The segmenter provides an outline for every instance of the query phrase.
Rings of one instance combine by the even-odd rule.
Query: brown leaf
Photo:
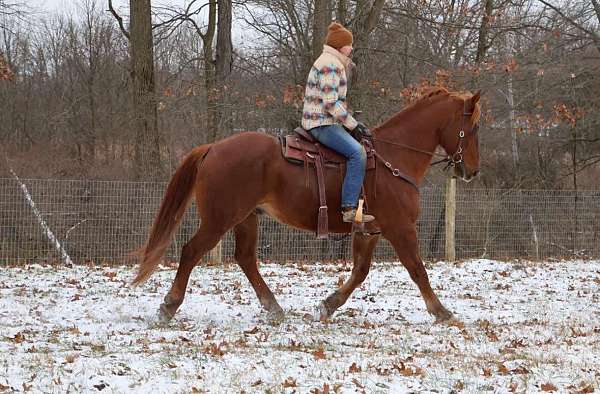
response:
[[[289,377],[284,381],[283,386],[285,388],[290,388],[297,387],[297,383],[296,380],[291,377]]]
[[[508,369],[503,363],[499,363],[498,366],[498,372],[501,374],[505,375],[509,374],[509,370]]]
[[[25,336],[20,332],[14,335],[16,336],[13,337],[13,341],[18,344],[24,342],[25,340]]]
[[[365,386],[359,381],[357,380],[359,379],[353,378],[352,381],[358,388],[364,389]]]
[[[526,367],[522,366],[516,368],[512,370],[511,369],[511,373],[516,374],[527,374],[530,372]]]
[[[557,387],[555,386],[551,383],[544,383],[546,384],[541,384],[541,390],[547,392],[553,392],[557,390]]]
[[[204,351],[207,353],[220,357],[224,355],[225,353],[221,348],[221,346],[214,343],[211,344],[205,347]]]
[[[312,351],[312,355],[316,358],[314,359],[326,359],[326,357],[325,353],[323,349],[318,349],[313,352]]]
[[[255,334],[259,332],[259,330],[258,326],[255,326],[254,328],[250,330],[244,331],[244,334],[250,335],[251,334]]]
[[[491,369],[487,368],[483,368],[483,376],[488,377],[492,376]]]
[[[357,366],[356,362],[352,362],[354,363],[349,367],[349,372],[352,373],[356,373],[361,372],[361,367]]]
[[[263,383],[261,379],[259,379],[250,385],[253,387],[255,387],[261,385]]]
[[[112,280],[113,279],[117,276],[117,274],[116,272],[108,271],[109,272],[104,272],[104,274],[103,275],[108,278]]]
[[[322,390],[318,388],[311,389],[310,392],[312,394],[328,394],[330,393],[329,389],[329,385],[326,383],[325,383]]]
[[[410,366],[406,366],[401,360],[398,366],[398,364],[393,364],[393,366],[401,375],[406,376],[411,376],[420,375],[424,374],[424,372],[421,368],[415,367],[414,371]]]
[[[81,333],[79,329],[77,329],[79,328],[75,326],[68,328],[68,332],[69,332],[73,334],[79,334]]]
[[[491,342],[495,342],[499,340],[498,336],[492,331],[490,330],[486,332],[486,334],[488,338]]]
[[[594,393],[594,388],[590,385],[583,382],[580,385],[580,389],[576,392],[579,394],[587,394]]]

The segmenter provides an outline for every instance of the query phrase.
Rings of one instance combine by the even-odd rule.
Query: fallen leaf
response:
[[[290,388],[297,387],[297,385],[296,380],[291,377],[289,377],[284,381],[283,386],[285,388]]]
[[[541,384],[541,390],[547,392],[553,392],[557,390],[557,387],[555,386],[551,383],[544,383],[546,384]]]
[[[508,369],[503,363],[499,363],[498,366],[498,372],[501,374],[505,375],[509,374],[509,370]]]
[[[490,330],[486,332],[486,334],[488,338],[491,342],[495,342],[499,340],[497,334]]]
[[[65,358],[66,363],[72,363],[76,360],[77,356],[73,354],[69,354],[71,355],[67,355]]]
[[[253,334],[255,334],[259,332],[259,330],[258,326],[255,326],[254,328],[250,330],[244,331],[244,334],[248,335]]]
[[[364,389],[365,386],[359,381],[357,380],[359,379],[353,378],[352,381],[358,388]]]
[[[354,363],[349,367],[349,371],[350,373],[354,373],[361,372],[361,368],[358,366],[357,366],[356,362],[352,362]]]
[[[424,374],[424,372],[421,368],[417,367],[413,370],[410,366],[406,366],[401,360],[398,366],[398,364],[393,364],[393,366],[401,375],[406,376],[411,376],[420,375]]]
[[[14,342],[17,343],[21,343],[25,341],[25,336],[20,332],[16,334],[15,335],[13,338]]]
[[[326,356],[323,349],[319,349],[312,352],[312,354],[315,358],[316,359],[325,359],[326,357]]]
[[[93,387],[100,391],[101,391],[105,388],[109,386],[109,385],[105,383],[101,383],[99,384],[93,385]]]

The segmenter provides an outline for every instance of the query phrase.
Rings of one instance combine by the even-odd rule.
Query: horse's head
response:
[[[446,128],[442,130],[441,134],[440,143],[449,156],[453,165],[455,175],[467,182],[471,181],[474,177],[478,175],[480,162],[478,132],[480,116],[481,112],[479,103],[480,95],[480,90],[474,94],[454,95],[450,96],[454,103],[453,107],[457,107],[452,117]]]

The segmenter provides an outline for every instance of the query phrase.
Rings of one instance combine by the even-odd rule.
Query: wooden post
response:
[[[222,256],[222,240],[220,240],[216,246],[215,247],[215,248],[210,251],[209,256],[210,261],[214,264],[218,264],[222,265],[223,261]]]
[[[456,203],[456,179],[453,176],[446,181],[445,200],[445,257],[447,261],[453,261],[456,259],[455,248],[455,225]]]

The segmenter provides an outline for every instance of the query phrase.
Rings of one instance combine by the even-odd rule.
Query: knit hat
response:
[[[353,41],[353,36],[351,32],[345,28],[340,24],[336,22],[332,22],[329,26],[325,44],[334,48],[339,49],[343,47],[348,45],[352,45]]]

